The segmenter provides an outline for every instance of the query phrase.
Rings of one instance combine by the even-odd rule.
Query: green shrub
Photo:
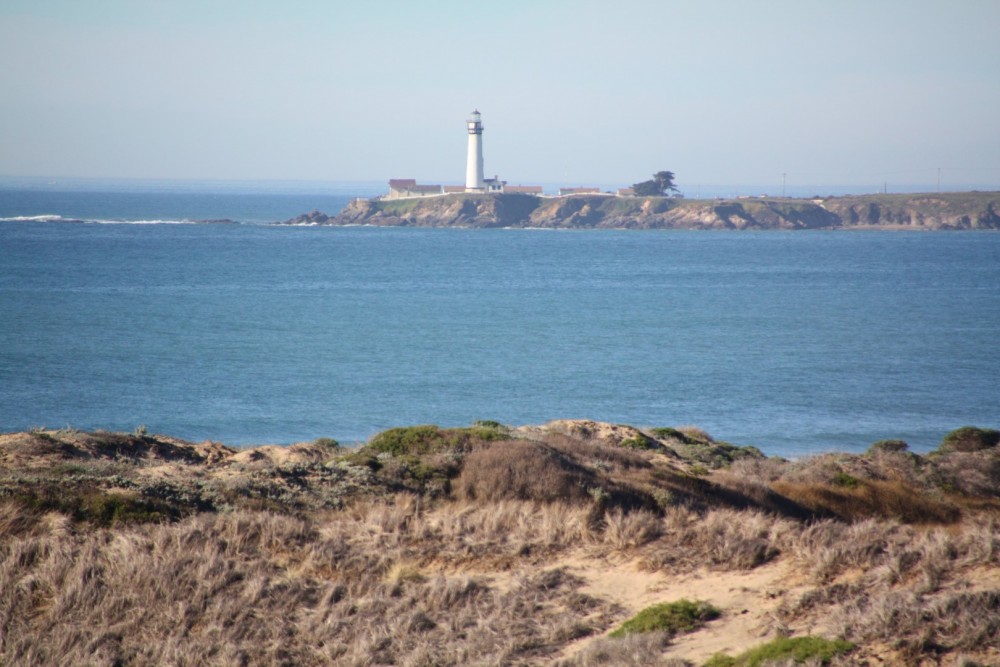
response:
[[[325,437],[321,437],[313,440],[313,444],[320,447],[333,449],[337,449],[341,446],[338,441],[332,438]]]
[[[822,665],[828,664],[833,657],[848,652],[854,648],[853,644],[844,640],[830,640],[814,636],[805,636],[792,638],[780,637],[759,646],[750,649],[735,658],[721,653],[715,655],[706,662],[704,667],[759,667],[770,662],[793,660],[797,663],[819,660]]]
[[[128,523],[141,523],[158,522],[170,518],[168,508],[158,503],[154,503],[117,493],[103,493],[85,497],[81,504],[80,515],[85,519],[97,525],[110,526]]]
[[[179,508],[158,499],[145,499],[122,493],[93,490],[78,491],[52,487],[47,487],[10,495],[11,499],[26,509],[39,512],[58,512],[70,516],[73,520],[106,527],[114,525],[157,522],[179,519],[182,513]]]
[[[846,488],[857,488],[860,483],[859,479],[845,472],[841,471],[834,474],[832,481],[834,485]]]
[[[378,434],[371,439],[367,446],[370,450],[395,456],[412,455],[417,456],[448,451],[468,451],[474,442],[490,442],[509,438],[509,431],[501,425],[484,425],[478,424],[468,428],[442,429],[435,425],[423,425],[393,428]]]
[[[658,446],[655,442],[641,435],[630,438],[625,438],[618,443],[618,446],[623,448],[637,450],[648,450],[657,448]]]
[[[942,441],[938,449],[941,452],[973,452],[996,447],[1000,441],[1000,431],[972,426],[963,426],[947,434]]]
[[[407,454],[426,454],[444,447],[445,437],[444,431],[435,425],[419,425],[417,426],[393,428],[375,435],[367,444],[370,449],[395,456],[399,456]]]
[[[480,421],[475,423],[472,427],[464,429],[453,429],[452,431],[460,436],[465,434],[472,438],[479,440],[488,442],[507,439],[510,437],[510,430],[505,426],[496,422],[484,422]]]
[[[334,459],[337,463],[349,466],[364,467],[373,472],[380,470],[383,466],[383,463],[372,450],[360,449],[348,451]]]
[[[905,441],[896,439],[874,441],[867,451],[869,455],[879,452],[893,453],[894,452],[903,452],[909,450],[909,445]]]
[[[622,637],[628,634],[661,631],[676,634],[697,630],[710,620],[718,618],[721,614],[720,610],[707,602],[682,599],[674,602],[659,604],[646,608],[627,621],[619,628],[611,633],[610,637]]]
[[[738,664],[735,658],[722,653],[715,653],[709,660],[704,663],[704,667],[737,667]]]

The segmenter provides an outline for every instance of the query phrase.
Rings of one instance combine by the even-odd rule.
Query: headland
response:
[[[879,194],[805,199],[773,197],[756,197],[705,200],[664,197],[619,196],[611,194],[576,194],[556,197],[503,193],[455,193],[429,197],[358,199],[333,216],[316,211],[288,220],[284,224],[356,225],[428,227],[588,229],[710,229],[757,230],[885,229],[906,230],[1000,230],[1000,191],[913,194]]]

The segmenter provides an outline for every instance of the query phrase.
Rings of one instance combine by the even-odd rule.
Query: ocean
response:
[[[35,427],[128,430],[144,425],[152,432],[229,444],[290,443],[325,436],[356,443],[387,427],[425,423],[455,426],[486,418],[517,425],[563,418],[585,418],[643,426],[698,425],[720,440],[757,446],[769,454],[794,457],[828,450],[863,451],[875,439],[902,438],[917,452],[934,448],[946,432],[965,424],[1000,427],[1000,287],[1000,234],[985,232],[819,232],[573,231],[287,227],[266,225],[316,208],[332,213],[366,190],[267,192],[119,188],[117,192],[0,187],[0,432]],[[220,217],[248,225],[162,224]],[[111,224],[67,224],[58,218],[97,221]]]

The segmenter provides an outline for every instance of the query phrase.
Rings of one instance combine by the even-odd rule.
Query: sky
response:
[[[465,119],[475,107],[483,113],[485,170],[513,184],[626,185],[670,169],[683,189],[704,185],[874,185],[907,183],[1000,188],[1000,0],[727,1],[721,0],[505,0],[501,2],[356,0],[0,0],[0,176],[112,178],[360,181],[413,178],[425,183],[463,183],[466,153]]]

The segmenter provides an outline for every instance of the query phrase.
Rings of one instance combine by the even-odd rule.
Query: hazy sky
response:
[[[424,182],[460,183],[464,180],[467,114],[476,106],[483,114],[486,171],[514,183],[629,184],[663,168],[675,171],[679,184],[775,184],[787,173],[788,184],[935,183],[939,167],[943,185],[1000,185],[1000,0],[673,1],[502,0],[498,2],[337,0],[1,0],[0,16],[0,175],[165,178],[360,180],[414,177]]]

